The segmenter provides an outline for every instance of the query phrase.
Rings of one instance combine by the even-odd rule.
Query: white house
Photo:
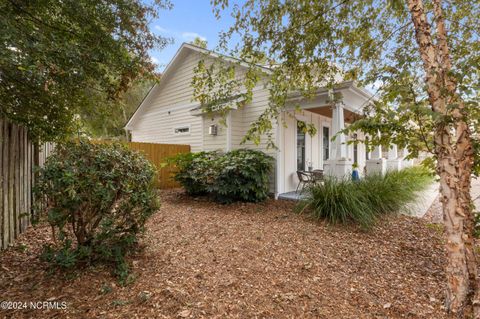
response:
[[[275,123],[272,133],[278,149],[267,148],[265,137],[258,146],[252,143],[240,144],[251,123],[268,107],[269,93],[262,83],[255,88],[252,102],[241,109],[233,109],[227,114],[226,126],[219,123],[220,118],[199,112],[199,103],[193,102],[193,90],[191,83],[195,68],[200,60],[223,59],[228,63],[230,58],[184,42],[166,68],[159,84],[153,87],[125,127],[131,134],[132,141],[140,142],[180,144],[190,144],[193,152],[215,150],[226,151],[237,148],[246,148],[259,149],[276,158],[274,173],[271,180],[271,189],[275,196],[295,190],[298,184],[297,172],[311,168],[324,170],[326,174],[343,176],[351,171],[353,163],[357,163],[360,171],[384,171],[388,168],[400,169],[404,157],[399,155],[395,146],[388,150],[388,160],[384,158],[380,147],[368,154],[363,144],[347,144],[348,140],[355,137],[341,134],[332,142],[332,137],[359,116],[366,103],[371,103],[372,94],[351,82],[342,82],[335,89],[335,93],[341,93],[343,102],[333,106],[328,102],[329,92],[325,89],[319,89],[314,99],[304,99],[300,94],[292,93],[286,109],[281,115],[287,126]],[[317,134],[310,136],[297,128],[297,120],[313,124],[317,130]],[[301,105],[301,111],[295,111],[294,105]],[[361,133],[356,137],[362,140]]]

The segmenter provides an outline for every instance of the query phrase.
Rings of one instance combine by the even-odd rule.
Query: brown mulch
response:
[[[440,196],[436,196],[438,197],[435,199],[430,207],[423,217],[426,220],[436,224],[443,224],[442,204],[440,201]]]
[[[423,217],[426,220],[431,223],[438,224],[443,224],[443,219],[442,204],[440,201],[440,194],[434,201],[426,213]],[[476,177],[473,177],[471,183],[471,196],[474,206],[474,211],[480,211],[480,178]]]
[[[235,204],[226,206],[189,198],[178,191],[162,192],[162,209],[148,222],[148,230],[142,240],[143,250],[130,258],[137,280],[125,287],[119,286],[106,267],[89,268],[75,273],[52,272],[38,257],[41,247],[50,237],[48,226],[40,226],[31,229],[21,236],[13,246],[0,254],[0,300],[15,301],[63,301],[67,303],[67,310],[23,310],[0,312],[0,317],[37,318],[278,318],[447,318],[442,303],[444,296],[444,256],[440,232],[425,220],[406,216],[388,217],[370,232],[363,232],[352,226],[329,226],[292,213],[292,203],[272,200],[261,204]]]

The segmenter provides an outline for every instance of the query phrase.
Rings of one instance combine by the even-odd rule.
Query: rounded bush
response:
[[[174,179],[182,185],[187,193],[193,196],[204,195],[208,193],[208,185],[212,184],[216,177],[216,162],[220,156],[220,153],[213,151],[211,152],[183,153],[178,155],[171,159],[176,168]]]
[[[153,185],[155,169],[142,155],[119,144],[96,144],[83,140],[79,142],[69,142],[58,145],[41,170],[36,188],[37,194],[46,200],[47,221],[51,224],[56,239],[60,241],[61,247],[50,247],[45,251],[50,259],[63,266],[71,266],[80,261],[99,259],[111,260],[121,264],[125,254],[137,240],[137,234],[144,230],[145,221],[160,207]]]
[[[217,201],[223,203],[230,203],[236,201],[257,202],[265,200],[268,196],[269,188],[269,176],[272,166],[273,158],[260,151],[245,149],[239,149],[222,154],[218,152],[204,152],[184,154],[178,156],[173,159],[177,170],[173,178],[183,186],[188,194],[193,195],[202,195],[209,194]]]
[[[272,165],[273,158],[260,151],[244,149],[239,149],[228,152],[216,160],[216,177],[213,184],[209,184],[208,190],[213,193],[217,201],[225,203],[236,201],[257,202],[265,200],[268,196],[269,190],[269,175]]]

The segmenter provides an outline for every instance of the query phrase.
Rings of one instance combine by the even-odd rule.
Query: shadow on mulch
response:
[[[67,302],[64,310],[29,309],[1,311],[1,316],[16,318],[67,318],[147,318],[208,318],[212,317],[257,318],[448,318],[442,306],[444,290],[443,264],[445,260],[440,233],[423,220],[405,216],[391,216],[380,222],[372,231],[363,232],[352,226],[329,226],[292,213],[292,202],[270,200],[261,204],[241,203],[223,205],[212,203],[203,198],[193,199],[176,190],[161,192],[162,208],[148,223],[147,231],[142,240],[143,251],[129,257],[136,280],[126,287],[119,286],[107,267],[93,267],[65,276],[65,273],[50,273],[49,266],[38,259],[42,245],[50,240],[49,228],[44,224],[30,229],[17,240],[14,246],[0,253],[0,300],[28,302],[33,301]]]

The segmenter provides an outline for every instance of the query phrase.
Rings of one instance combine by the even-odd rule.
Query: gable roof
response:
[[[135,122],[144,111],[150,100],[155,94],[165,79],[167,79],[169,74],[176,64],[184,52],[189,50],[201,53],[216,59],[221,59],[225,61],[237,64],[248,69],[251,65],[237,58],[218,53],[192,44],[183,42],[172,59],[167,65],[159,82],[153,86],[132,115],[123,129],[129,130],[133,129]],[[363,97],[368,100],[372,100],[374,98],[373,94],[364,88],[360,87],[353,81],[345,81],[337,84],[337,88],[350,88]],[[268,74],[272,72],[271,68],[259,64],[255,65],[261,69]],[[290,98],[297,96],[300,92],[291,92]],[[324,88],[319,88],[318,93],[327,90]]]
[[[167,65],[165,69],[159,82],[153,86],[132,115],[126,124],[124,129],[128,130],[132,129],[134,125],[140,114],[144,111],[148,101],[154,96],[155,91],[157,91],[161,84],[163,79],[168,77],[170,70],[174,69],[173,65],[174,66],[185,51],[192,50],[209,56],[216,59],[220,58],[225,61],[238,64],[244,67],[250,67],[250,65],[236,58],[218,53],[189,43],[182,43],[182,44],[175,54],[171,61]],[[268,67],[257,65],[259,67],[267,73],[271,71]]]

